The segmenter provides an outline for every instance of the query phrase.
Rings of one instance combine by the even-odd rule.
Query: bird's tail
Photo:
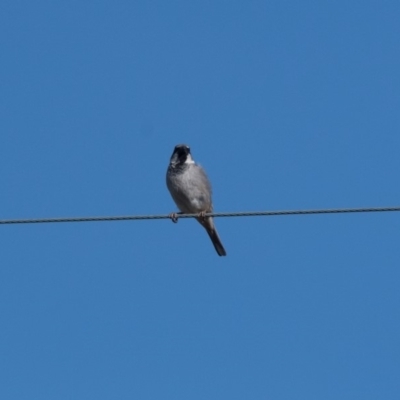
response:
[[[227,254],[216,230],[212,218],[209,217],[203,220],[198,219],[201,224],[206,230],[215,248],[215,249],[219,256],[226,256],[226,253]]]
[[[209,235],[212,242],[219,256],[226,256],[226,252],[221,241],[215,228],[212,231],[208,230],[207,231],[208,235]]]

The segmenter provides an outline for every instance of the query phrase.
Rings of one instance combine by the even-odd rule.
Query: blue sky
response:
[[[400,3],[396,1],[242,1],[136,1],[98,2],[5,1],[0,5],[0,144],[0,219],[169,213],[176,210],[165,185],[165,171],[174,146],[181,142],[190,144],[194,158],[205,167],[213,184],[216,212],[400,205],[399,167],[400,127]],[[218,258],[204,230],[194,220],[127,222],[0,226],[1,255],[0,282],[0,397],[6,399],[355,399],[397,399],[400,388],[400,267],[400,213],[378,214],[239,218],[220,218],[215,221],[229,256]]]

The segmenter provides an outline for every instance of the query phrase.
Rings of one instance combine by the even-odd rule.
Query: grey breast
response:
[[[196,213],[204,211],[208,212],[212,211],[211,186],[209,181],[202,167],[195,164],[190,164],[188,165],[183,165],[177,168],[168,167],[167,176],[167,186],[176,204],[181,211],[185,213]]]

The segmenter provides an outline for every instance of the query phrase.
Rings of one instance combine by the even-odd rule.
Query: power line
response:
[[[205,216],[220,217],[240,217],[263,216],[303,215],[318,214],[360,213],[379,212],[391,212],[400,211],[400,207],[371,207],[369,208],[355,208],[333,209],[290,210],[276,211],[244,212],[214,213],[205,214]],[[83,222],[94,222],[117,221],[142,220],[151,220],[170,219],[171,215],[130,215],[126,216],[111,216],[89,217],[73,217],[30,219],[18,219],[0,220],[0,225],[11,224],[27,224],[50,223]],[[191,218],[198,217],[198,214],[177,214],[178,218]]]

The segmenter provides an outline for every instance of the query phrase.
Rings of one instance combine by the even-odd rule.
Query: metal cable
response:
[[[380,212],[389,212],[400,211],[400,207],[370,207],[368,208],[356,208],[334,209],[295,210],[271,211],[249,212],[210,213],[204,215],[206,216],[219,217],[239,217],[262,216],[304,215],[317,214],[355,213]],[[72,222],[89,222],[112,221],[145,220],[171,219],[171,215],[133,215],[129,216],[117,216],[83,217],[73,217],[31,219],[18,219],[0,220],[0,225],[11,224],[57,223]],[[178,214],[177,218],[191,218],[198,217],[198,214]]]

